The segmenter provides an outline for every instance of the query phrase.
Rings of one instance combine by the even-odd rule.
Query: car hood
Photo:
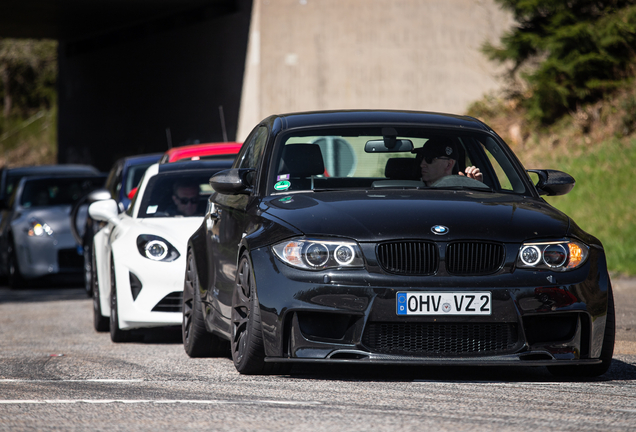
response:
[[[571,222],[567,216],[540,199],[515,195],[472,191],[394,190],[390,191],[320,192],[272,196],[263,201],[264,213],[297,229],[299,233],[309,236],[338,236],[373,242],[394,239],[431,239],[449,241],[460,239],[488,239],[510,242],[519,242],[530,239],[552,238],[566,236]],[[442,236],[433,233],[432,228],[438,224],[448,228],[448,233]]]

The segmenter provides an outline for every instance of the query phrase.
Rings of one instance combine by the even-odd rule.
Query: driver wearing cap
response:
[[[443,177],[453,174],[453,169],[457,162],[458,157],[456,145],[452,142],[437,138],[432,138],[427,141],[424,146],[415,150],[418,155],[417,158],[421,158],[420,165],[422,180],[427,186],[431,186],[436,182]],[[460,172],[459,175],[466,176],[479,181],[483,181],[483,175],[477,167],[472,166],[466,168],[465,173]]]

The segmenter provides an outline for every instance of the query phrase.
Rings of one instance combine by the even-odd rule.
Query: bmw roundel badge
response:
[[[449,230],[446,226],[440,225],[436,225],[431,228],[431,230],[432,232],[437,235],[444,235],[448,233],[450,231]]]

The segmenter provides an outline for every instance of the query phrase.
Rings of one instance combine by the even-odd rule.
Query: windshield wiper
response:
[[[430,189],[439,190],[468,190],[475,191],[490,192],[494,192],[494,190],[490,187],[486,185],[482,186],[484,187],[470,186],[454,186],[430,187]]]

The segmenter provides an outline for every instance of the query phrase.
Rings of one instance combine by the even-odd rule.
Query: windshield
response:
[[[77,178],[53,177],[51,178],[32,180],[25,182],[20,199],[20,205],[25,208],[40,207],[63,205],[69,205],[73,204],[85,195],[95,189],[103,186],[104,181],[102,177],[88,178]]]
[[[410,127],[351,127],[347,128],[296,131],[282,135],[274,154],[273,173],[269,180],[270,193],[287,193],[291,191],[304,191],[394,188],[417,188],[472,189],[523,194],[528,193],[520,171],[501,146],[493,137],[485,133]]]
[[[140,218],[177,217],[187,217],[204,216],[207,205],[207,199],[212,192],[209,182],[212,172],[189,172],[175,172],[155,175],[149,180],[144,192],[138,216]]]

